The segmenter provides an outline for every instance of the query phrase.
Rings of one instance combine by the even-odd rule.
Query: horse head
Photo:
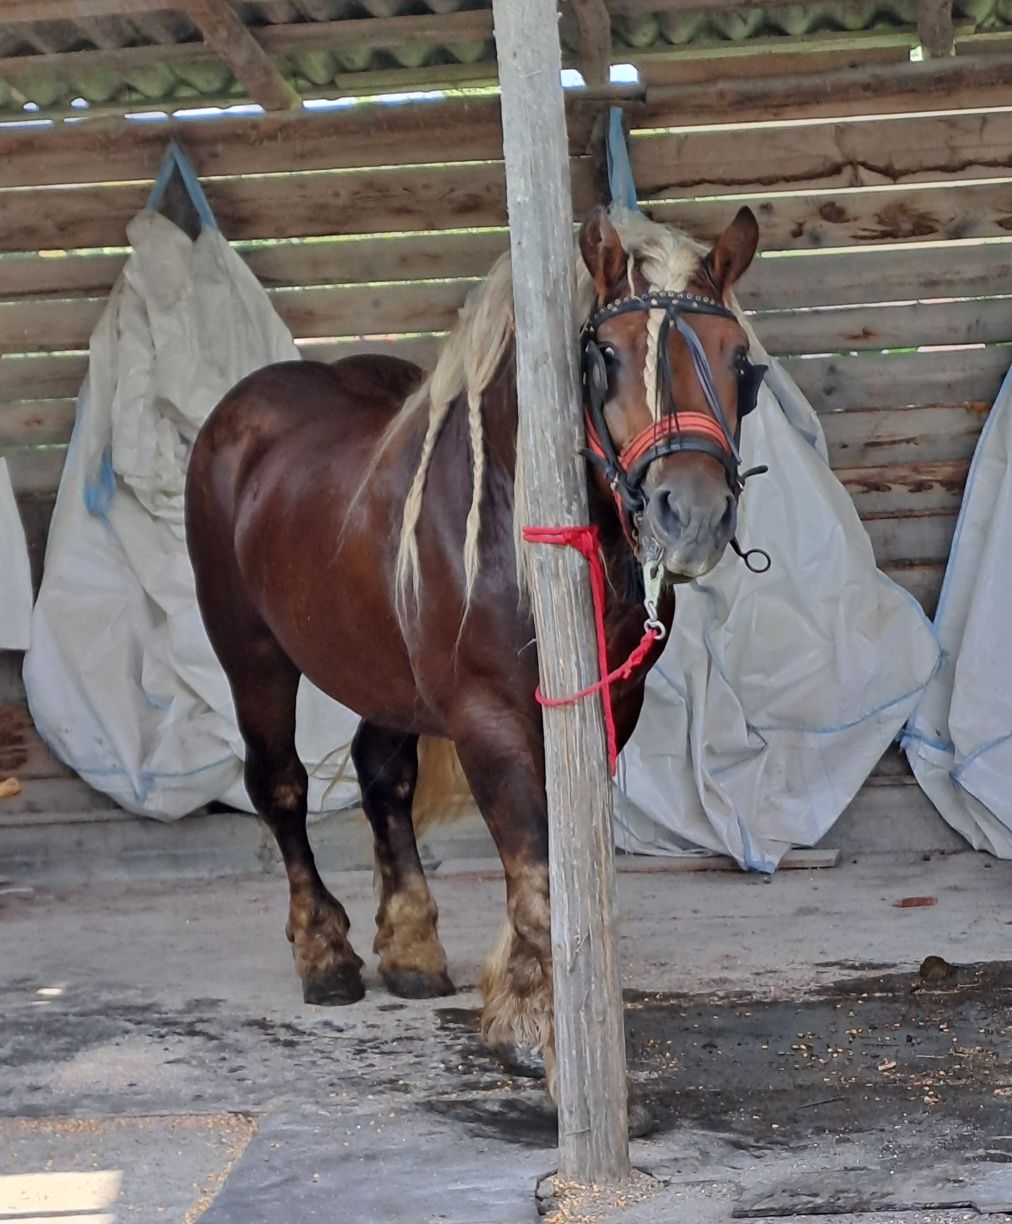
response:
[[[748,336],[727,301],[731,288],[752,262],[758,242],[758,226],[752,211],[743,207],[709,252],[701,257],[693,250],[673,277],[630,254],[604,210],[598,207],[580,230],[580,250],[594,287],[595,304],[582,332],[582,365],[589,455],[599,489],[614,499],[626,538],[641,564],[662,566],[666,581],[685,581],[702,576],[714,567],[735,535],[738,497],[748,472],[741,474],[738,446],[742,418],[754,405],[764,369],[748,362]]]

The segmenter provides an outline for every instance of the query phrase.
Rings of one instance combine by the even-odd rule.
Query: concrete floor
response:
[[[502,919],[503,881],[473,868],[434,876],[442,933],[459,993],[454,999],[410,1003],[389,997],[378,981],[369,948],[374,906],[370,874],[351,871],[330,880],[352,916],[352,936],[367,962],[368,995],[351,1009],[327,1010],[302,1004],[284,934],[284,881],[264,877],[200,883],[102,885],[61,892],[0,892],[0,1219],[109,1224],[132,1220],[184,1224],[301,1224],[305,1222],[511,1224],[532,1220],[534,1181],[553,1168],[553,1118],[536,1083],[506,1078],[484,1055],[474,1032],[480,962]],[[997,1207],[1012,1154],[1012,1118],[1004,1122],[1012,1075],[1006,1010],[1012,975],[986,963],[1012,960],[1012,865],[968,853],[932,859],[873,856],[828,870],[784,872],[769,880],[730,873],[622,875],[620,883],[632,1074],[661,1122],[657,1134],[634,1145],[634,1162],[672,1179],[661,1195],[616,1215],[604,1206],[583,1218],[718,1224],[766,1185],[786,1204],[815,1189],[848,1204],[952,1195],[955,1176]],[[975,1208],[900,1211],[897,1206],[868,1215],[822,1214],[822,1221],[873,1220],[881,1224],[945,1224],[977,1218]],[[922,987],[915,970],[929,954],[963,967],[956,979]],[[899,908],[895,902],[913,896],[934,898],[929,907]]]

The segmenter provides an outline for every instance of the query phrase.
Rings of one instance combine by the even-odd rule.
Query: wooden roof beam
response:
[[[252,99],[269,112],[301,108],[301,99],[298,93],[283,77],[276,66],[227,0],[184,0],[180,7],[201,33],[205,41],[226,64]]]
[[[83,20],[105,17],[128,17],[134,14],[155,12],[177,7],[173,0],[0,0],[0,22],[37,22],[55,20]]]
[[[569,0],[578,24],[580,33],[580,49],[578,57],[578,66],[586,83],[591,88],[609,84],[612,43],[611,19],[604,0]]]
[[[918,36],[926,58],[936,58],[955,55],[955,37],[952,0],[919,0],[918,9]]]

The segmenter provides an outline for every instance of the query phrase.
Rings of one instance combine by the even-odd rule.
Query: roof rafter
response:
[[[919,0],[918,9],[918,36],[927,58],[945,57],[953,55],[955,50],[955,38],[952,0]]]
[[[569,0],[580,30],[579,67],[588,86],[600,86],[609,83],[612,42],[611,20],[605,0]]]
[[[182,0],[179,6],[202,34],[205,41],[225,63],[253,100],[269,111],[300,108],[301,104],[299,94],[283,77],[274,63],[246,26],[228,0]]]

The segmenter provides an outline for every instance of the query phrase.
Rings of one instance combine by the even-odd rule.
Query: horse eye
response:
[[[613,365],[617,360],[617,354],[615,349],[611,345],[605,344],[600,347],[601,353],[607,365]]]

